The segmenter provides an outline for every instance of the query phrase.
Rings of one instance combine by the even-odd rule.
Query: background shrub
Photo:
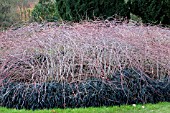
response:
[[[63,20],[74,21],[78,21],[86,19],[95,19],[96,17],[107,18],[107,17],[115,15],[115,14],[123,17],[127,17],[129,18],[130,13],[127,6],[124,1],[125,0],[52,0],[40,0],[38,4],[36,6],[32,14],[34,20],[38,21],[45,20],[49,21],[49,17],[51,19],[57,20],[56,19],[61,17]]]
[[[5,27],[9,27],[12,23],[13,25],[13,22],[11,18],[15,15],[10,14],[12,13],[12,6],[10,4],[9,0],[5,1],[6,0],[2,0],[0,3],[0,26],[3,27],[1,26]]]
[[[25,22],[29,21],[31,14],[31,12],[33,8],[35,3],[37,3],[38,0],[0,0],[0,29],[5,29],[11,26],[12,26],[17,23]]]
[[[160,23],[163,24],[170,24],[170,1],[168,0],[130,0],[132,1],[131,4],[131,12],[136,15],[142,18],[143,22],[145,23],[160,24]]]
[[[45,21],[43,20],[49,21],[53,21],[58,20],[59,15],[58,14],[58,10],[55,3],[50,0],[40,0],[39,2],[35,7],[32,13],[32,19],[38,22]]]

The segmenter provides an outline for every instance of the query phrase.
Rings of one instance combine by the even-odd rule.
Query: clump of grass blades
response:
[[[70,83],[64,82],[47,82],[39,84],[30,84],[20,83],[14,82],[16,83],[10,83],[1,88],[0,93],[0,99],[1,105],[6,107],[19,109],[23,108],[28,109],[35,109],[52,108],[56,107],[60,108],[77,107],[105,106],[140,103],[154,103],[162,101],[169,101],[170,85],[167,81],[161,82],[157,82],[144,75],[138,71],[134,69],[125,69],[121,71],[123,72],[118,72],[111,77],[110,80],[105,80],[98,78],[93,77],[86,80],[87,81]]]

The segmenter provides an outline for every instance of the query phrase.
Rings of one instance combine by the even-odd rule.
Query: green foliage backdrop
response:
[[[47,20],[48,21],[52,19],[59,19],[71,21],[78,21],[86,19],[95,19],[96,17],[105,18],[115,15],[115,14],[120,16],[129,18],[130,12],[128,6],[126,5],[124,0],[40,0],[39,2],[32,13],[33,19],[37,21]]]
[[[83,20],[100,18],[101,19],[105,19],[110,16],[117,15],[121,17],[125,17],[130,18],[130,13],[137,17],[141,18],[144,23],[159,24],[161,24],[170,25],[170,0],[0,0],[0,29],[10,27],[10,26],[15,24],[16,23],[21,23],[26,21],[30,21],[30,20],[39,22],[46,21],[56,21],[60,20],[73,21],[78,21],[76,22]],[[31,8],[27,5],[31,3]],[[35,2],[36,3],[38,4],[34,7]]]
[[[132,1],[131,4],[131,12],[136,15],[142,18],[143,22],[145,23],[160,24],[160,23],[163,24],[169,24],[170,26],[170,0],[130,0]]]
[[[58,15],[58,13],[59,15],[58,10],[55,4],[55,3],[52,2],[48,0],[48,1],[46,0],[46,3],[44,0],[40,0],[39,2],[35,7],[32,13],[32,17],[34,18],[31,18],[35,21],[40,22],[45,20],[50,21],[54,21],[59,19],[57,18],[61,17]]]

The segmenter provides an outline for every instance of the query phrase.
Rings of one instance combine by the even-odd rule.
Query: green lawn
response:
[[[43,110],[34,110],[36,111],[28,110],[23,110],[9,109],[1,107],[0,108],[0,113],[170,113],[170,103],[166,102],[162,103],[154,104],[147,104],[142,106],[142,105],[133,106],[131,105],[124,105],[120,107],[116,106],[112,107],[108,107],[92,108],[84,108],[68,109],[55,109],[45,110],[47,109]]]

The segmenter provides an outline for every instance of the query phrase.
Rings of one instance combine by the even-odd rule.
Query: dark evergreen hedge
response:
[[[132,1],[131,4],[131,12],[136,15],[142,18],[142,19],[144,23],[159,24],[165,24],[170,25],[170,0],[130,0]]]
[[[95,19],[95,17],[107,18],[107,17],[115,15],[115,14],[120,16],[123,17],[130,17],[130,13],[128,8],[124,1],[125,0],[52,0],[40,0],[38,4],[36,5],[34,10],[32,13],[33,18],[35,21],[39,21],[46,20],[48,21],[52,19],[54,20],[61,19],[71,21],[78,21],[86,19]]]
[[[108,18],[106,17],[113,16],[115,14],[119,15],[120,16],[126,17],[128,16],[129,18],[129,13],[128,8],[125,4],[124,0],[58,0],[58,6],[59,12],[61,16],[64,20],[73,20],[78,21],[82,19],[95,19],[95,17]]]

